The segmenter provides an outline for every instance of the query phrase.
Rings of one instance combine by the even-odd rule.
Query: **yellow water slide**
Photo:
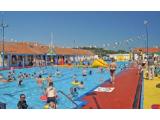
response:
[[[108,64],[102,59],[97,59],[93,61],[92,66],[92,67],[96,68],[97,67],[108,67]]]

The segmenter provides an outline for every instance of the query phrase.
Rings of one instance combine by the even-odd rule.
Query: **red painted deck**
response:
[[[131,68],[124,71],[116,77],[115,82],[115,89],[110,93],[106,93],[94,92],[94,91],[89,95],[86,96],[82,99],[88,102],[83,108],[84,109],[99,109],[97,108],[106,109],[130,109],[132,108],[135,96],[138,83],[139,78],[138,71],[136,68]],[[109,83],[105,83],[101,86],[104,87],[106,87],[113,86]]]

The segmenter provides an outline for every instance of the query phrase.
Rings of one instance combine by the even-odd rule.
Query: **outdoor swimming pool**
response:
[[[85,102],[80,100],[80,98],[97,87],[101,84],[108,80],[109,80],[110,76],[109,72],[105,70],[105,72],[101,73],[100,73],[98,68],[86,68],[88,73],[90,69],[94,72],[90,76],[89,74],[85,77],[82,76],[82,69],[84,68],[66,68],[58,67],[58,70],[64,75],[60,77],[53,76],[52,78],[54,83],[55,87],[58,92],[57,104],[59,109],[78,108],[80,108]],[[19,96],[22,92],[26,95],[26,99],[30,109],[42,109],[46,103],[45,101],[40,100],[40,96],[42,96],[44,92],[37,84],[36,80],[32,78],[28,79],[24,79],[22,87],[18,87],[18,83],[17,81],[8,83],[0,83],[0,102],[6,103],[7,109],[16,109],[17,107],[17,103],[19,100]],[[42,68],[38,67],[29,68],[21,69],[15,69],[16,77],[17,77],[20,72],[33,74],[34,72],[38,72],[42,70],[43,69],[44,73],[41,77],[46,77],[51,74],[53,75],[57,69],[57,67],[54,67],[48,66]],[[78,90],[78,97],[76,98],[72,101],[65,96],[66,95],[70,94],[70,89],[73,85],[71,84],[72,80],[72,76],[76,73],[78,81],[83,81],[86,89],[82,89]],[[128,62],[117,62],[118,66],[118,69],[116,70],[116,74],[120,73]],[[1,74],[5,77],[7,77],[8,70],[4,71],[0,71]]]

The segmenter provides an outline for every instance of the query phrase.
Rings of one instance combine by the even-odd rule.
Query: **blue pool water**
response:
[[[88,73],[90,69],[94,72],[92,73],[94,74],[90,75],[89,74],[85,77],[82,76],[82,69],[84,68],[60,68],[59,66],[58,70],[64,75],[60,77],[56,77],[54,76],[52,77],[54,84],[55,87],[57,91],[61,91],[66,95],[70,94],[70,89],[73,85],[71,84],[72,80],[72,76],[75,74],[77,75],[77,79],[84,82],[85,88],[83,89],[78,90],[78,97],[76,98],[72,101],[70,100],[64,95],[60,92],[58,92],[57,105],[59,109],[63,109],[74,108],[78,107],[72,102],[74,101],[80,108],[80,106],[85,103],[79,99],[80,97],[93,90],[93,89],[101,84],[106,81],[109,80],[110,76],[109,72],[105,70],[105,72],[104,73],[100,73],[98,68],[86,68]],[[36,80],[32,78],[28,79],[24,79],[22,87],[18,87],[18,82],[16,81],[8,83],[0,83],[0,102],[2,102],[6,103],[8,109],[16,109],[17,107],[17,103],[19,100],[19,96],[22,92],[26,95],[26,99],[28,104],[30,108],[35,109],[42,109],[46,103],[46,102],[40,100],[40,96],[42,96],[44,92],[44,90],[38,86]],[[22,69],[15,69],[16,77],[17,77],[20,72],[33,74],[35,72],[40,72],[43,68],[44,72],[44,73],[42,77],[46,77],[51,74],[54,75],[57,68],[58,67],[54,67],[49,66],[42,68],[37,67]],[[124,68],[124,64],[128,64],[128,62],[117,62],[118,66],[118,69],[116,70],[116,74],[120,73]],[[0,74],[7,78],[7,73],[8,75],[9,70],[5,70],[7,71],[0,71]]]

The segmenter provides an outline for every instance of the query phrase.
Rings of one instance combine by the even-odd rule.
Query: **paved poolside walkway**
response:
[[[133,104],[135,96],[138,83],[139,77],[141,76],[139,76],[137,68],[131,68],[124,71],[116,77],[115,84],[115,88],[112,92],[108,93],[104,92],[93,92],[89,95],[86,96],[82,99],[88,102],[83,108],[84,109],[131,109],[133,106]],[[111,87],[113,86],[109,83],[105,83],[100,87]]]

